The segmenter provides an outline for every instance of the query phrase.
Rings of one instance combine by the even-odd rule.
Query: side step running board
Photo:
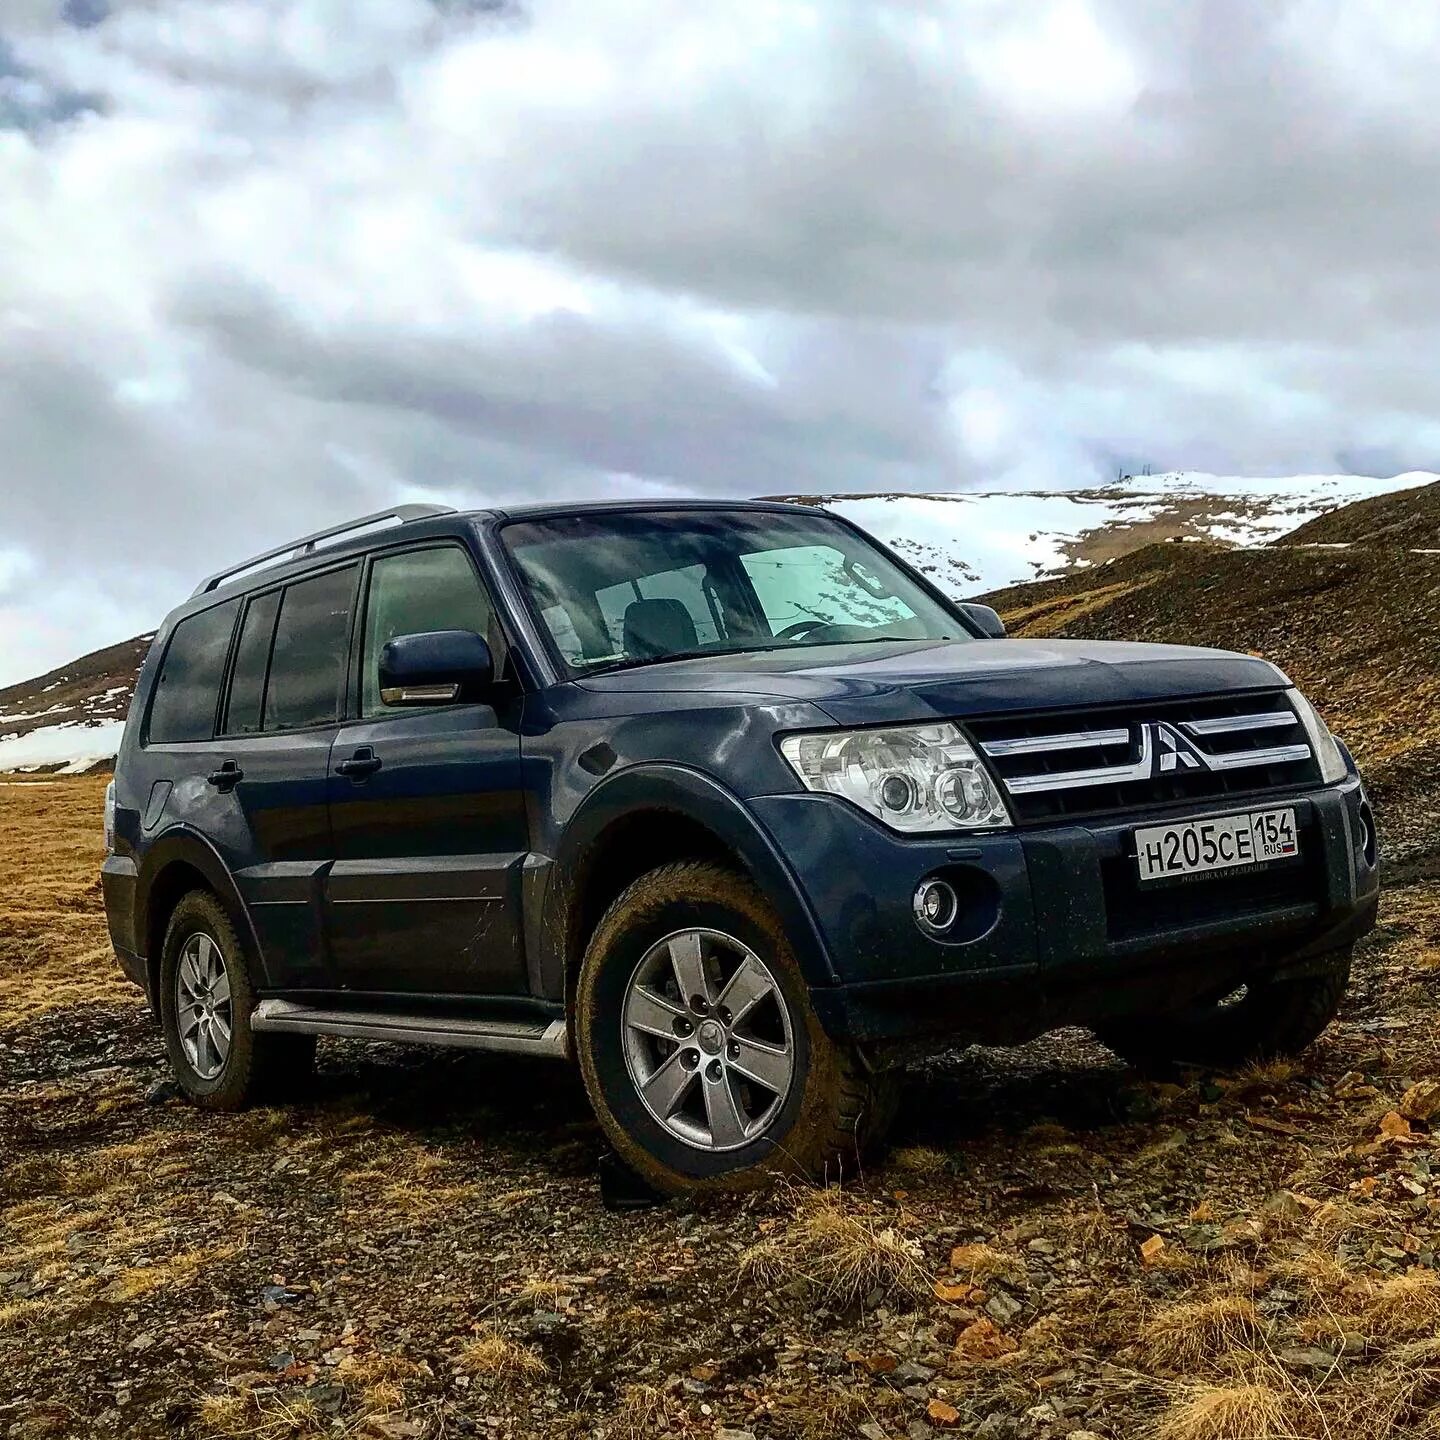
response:
[[[400,1043],[425,1044],[560,1058],[565,1058],[568,1052],[566,1024],[560,1019],[544,1022],[485,1020],[315,1007],[277,999],[261,1000],[250,1018],[255,1031],[314,1034]]]

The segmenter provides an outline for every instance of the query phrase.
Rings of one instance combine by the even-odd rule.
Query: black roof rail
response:
[[[456,513],[453,507],[431,504],[407,504],[370,514],[309,534],[252,557],[245,561],[217,572],[206,578],[191,595],[192,599],[215,589],[225,581],[246,571],[282,557],[296,558],[314,551],[318,543],[387,520],[396,520],[403,524],[431,517]]]

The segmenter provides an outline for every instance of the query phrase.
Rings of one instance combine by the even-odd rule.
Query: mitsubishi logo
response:
[[[1208,767],[1205,757],[1177,729],[1165,722],[1152,722],[1144,728],[1148,736],[1142,732],[1142,750],[1145,737],[1151,741],[1150,748],[1153,755],[1153,774],[1169,774]]]

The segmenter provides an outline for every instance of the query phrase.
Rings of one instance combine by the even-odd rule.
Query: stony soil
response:
[[[1412,642],[1359,628],[1391,602],[1324,551],[1310,571],[1229,569],[1247,560],[1174,544],[1004,601],[1035,633],[1127,633],[1226,640],[1276,655],[1373,759],[1384,793],[1381,824],[1404,843],[1341,1018],[1301,1061],[1230,1079],[1187,1073],[1173,1083],[1143,1082],[1082,1033],[1065,1033],[1017,1051],[964,1051],[913,1074],[889,1159],[833,1190],[801,1189],[615,1214],[601,1203],[599,1138],[573,1074],[562,1067],[324,1041],[317,1083],[290,1103],[234,1116],[201,1115],[174,1098],[149,1012],[109,961],[97,884],[101,782],[86,777],[0,785],[0,851],[9,878],[0,905],[0,1436],[377,1437],[519,1436],[922,1437],[950,1432],[996,1440],[1141,1436],[1201,1440],[1440,1435],[1440,1169],[1432,1142],[1440,933],[1432,795],[1411,734],[1433,722],[1413,708],[1436,625]],[[1207,600],[1184,619],[1178,584]],[[1232,595],[1237,572],[1265,583]],[[1434,603],[1416,580],[1407,604]]]

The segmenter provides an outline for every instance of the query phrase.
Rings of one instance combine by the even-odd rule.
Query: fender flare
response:
[[[137,944],[143,942],[148,953],[151,922],[151,902],[157,882],[173,864],[182,863],[199,872],[216,895],[265,971],[265,960],[247,908],[225,863],[210,841],[187,825],[177,824],[166,831],[148,846],[137,880],[135,910],[135,933]],[[158,965],[160,956],[146,953],[146,964],[152,969]],[[268,980],[268,974],[257,978]]]
[[[607,777],[584,798],[563,831],[531,929],[528,948],[537,961],[533,972],[542,995],[565,996],[573,956],[568,953],[590,858],[608,826],[635,814],[672,812],[709,830],[740,862],[779,915],[807,981],[811,985],[833,985],[838,979],[816,920],[797,878],[775,843],[738,796],[704,773],[672,762],[630,766]]]

